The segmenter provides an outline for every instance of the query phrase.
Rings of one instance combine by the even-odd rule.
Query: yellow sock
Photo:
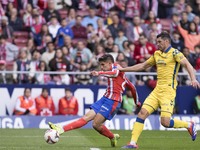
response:
[[[188,128],[189,127],[189,123],[181,120],[176,119],[172,119],[174,120],[174,126],[172,127],[177,128]]]
[[[133,127],[131,141],[135,142],[136,144],[137,142],[137,141],[143,129],[144,125],[144,123],[136,122],[135,123]]]

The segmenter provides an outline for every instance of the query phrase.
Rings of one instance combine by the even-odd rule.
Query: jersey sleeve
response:
[[[184,54],[179,51],[180,50],[174,49],[173,54],[173,58],[174,56],[175,61],[179,63],[181,60],[185,58],[185,56],[183,55]]]
[[[155,65],[156,61],[155,63],[154,53],[147,61],[147,63],[151,65],[151,66]]]
[[[117,77],[119,73],[119,70],[117,68],[117,64],[113,64],[112,66],[112,70],[110,71],[99,71],[99,75],[102,75],[108,77]]]

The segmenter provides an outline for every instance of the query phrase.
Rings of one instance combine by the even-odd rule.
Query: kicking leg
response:
[[[49,127],[52,129],[54,129],[58,131],[59,133],[60,134],[61,134],[70,130],[71,130],[75,129],[80,128],[86,124],[90,121],[93,120],[96,115],[95,111],[91,109],[90,111],[81,118],[77,120],[62,127],[58,125],[52,124],[54,123],[49,122]]]
[[[110,139],[111,141],[111,146],[114,147],[117,145],[117,141],[120,137],[118,134],[114,134],[108,129],[107,128],[103,123],[107,120],[106,119],[103,115],[102,116],[99,112],[94,119],[93,124],[92,124],[94,129],[101,134],[106,137]]]

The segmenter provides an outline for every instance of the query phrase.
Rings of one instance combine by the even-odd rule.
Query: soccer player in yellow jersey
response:
[[[196,139],[197,132],[195,128],[195,122],[187,122],[176,119],[171,119],[172,114],[173,112],[174,102],[176,94],[177,81],[176,79],[177,75],[180,65],[184,65],[188,71],[191,81],[191,85],[196,88],[200,88],[200,85],[196,79],[195,76],[193,67],[191,65],[181,52],[171,47],[171,40],[170,35],[166,32],[161,32],[157,37],[157,45],[159,50],[155,51],[155,53],[147,60],[143,63],[128,67],[124,68],[117,68],[123,72],[131,72],[140,71],[152,66],[156,65],[157,69],[157,84],[155,88],[150,95],[146,98],[133,126],[132,137],[130,143],[122,148],[126,148],[131,149],[138,148],[137,142],[140,135],[143,129],[145,119],[153,112],[159,108],[160,106],[161,110],[161,123],[164,127],[171,128],[184,128],[188,129],[189,134],[190,134],[193,141]]]

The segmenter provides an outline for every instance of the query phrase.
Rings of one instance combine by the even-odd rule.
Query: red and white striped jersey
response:
[[[126,86],[131,90],[135,101],[138,101],[137,93],[135,88],[132,84],[126,77],[124,72],[119,72],[121,71],[117,70],[117,63],[113,63],[112,66],[111,71],[100,71],[99,74],[104,76],[108,78],[108,85],[105,93],[104,96],[115,101],[123,102],[122,101],[122,95],[124,91]]]

